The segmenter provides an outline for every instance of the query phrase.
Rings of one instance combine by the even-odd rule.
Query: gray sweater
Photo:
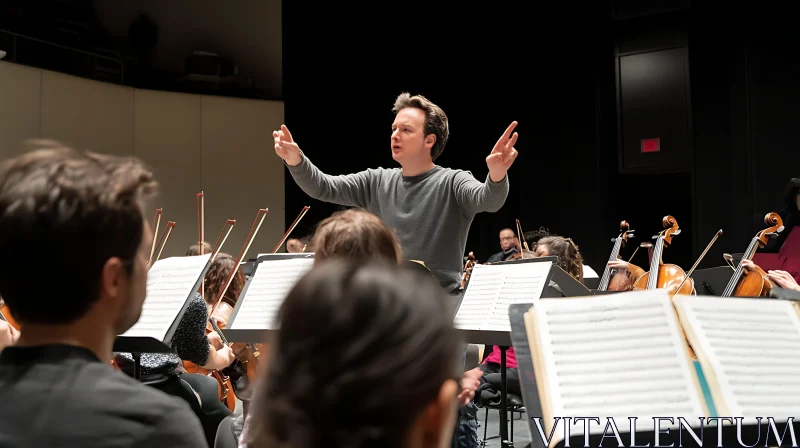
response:
[[[362,208],[376,215],[394,231],[402,247],[404,258],[423,261],[446,291],[451,292],[459,286],[468,231],[475,215],[480,212],[496,212],[504,204],[509,188],[508,176],[499,183],[492,182],[488,175],[485,182],[479,182],[467,171],[449,169],[438,166],[418,176],[403,176],[399,168],[388,169],[378,168],[347,175],[334,176],[325,174],[312,164],[304,155],[302,162],[296,166],[288,168],[295,181],[304,192],[315,199],[342,205]]]

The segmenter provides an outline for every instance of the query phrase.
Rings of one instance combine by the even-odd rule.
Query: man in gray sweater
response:
[[[484,183],[477,181],[470,172],[441,167],[433,163],[443,151],[449,136],[448,119],[442,109],[424,97],[403,93],[396,99],[393,110],[396,115],[392,126],[391,145],[393,159],[402,167],[370,169],[353,174],[334,176],[325,174],[315,167],[303,153],[285,125],[273,132],[276,153],[283,159],[295,181],[305,193],[315,199],[347,206],[360,207],[376,215],[394,230],[401,244],[405,258],[423,261],[446,291],[455,292],[460,288],[460,277],[468,232],[475,215],[480,212],[494,212],[502,208],[508,193],[509,185],[507,171],[518,155],[514,145],[519,135],[513,131],[517,124],[513,122],[499,139],[486,160],[489,173]]]

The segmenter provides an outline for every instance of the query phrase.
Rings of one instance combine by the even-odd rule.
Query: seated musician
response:
[[[208,317],[207,310],[204,300],[199,294],[195,294],[188,304],[186,311],[177,328],[173,340],[173,347],[177,354],[151,354],[145,353],[141,355],[141,376],[143,380],[152,382],[155,387],[167,393],[187,400],[202,423],[209,446],[213,445],[219,423],[232,412],[219,399],[217,381],[207,375],[186,373],[181,360],[186,360],[210,370],[221,370],[231,365],[235,358],[232,348],[224,345],[219,335],[213,332],[206,335],[205,327]],[[123,371],[132,376],[132,356],[128,353],[120,353],[116,359]],[[165,382],[153,381],[166,378]]]
[[[788,289],[800,292],[800,286],[793,276],[788,272],[780,270],[771,270],[767,272],[767,278],[772,282],[779,287]],[[752,270],[756,265],[752,260],[748,259],[742,260],[742,265],[745,269]]]
[[[303,253],[306,247],[306,243],[302,239],[296,238],[289,238],[286,243],[286,253]]]
[[[0,407],[0,440],[3,446],[116,447],[205,447],[201,425],[186,404],[114,370],[109,364],[116,335],[123,333],[138,320],[145,297],[152,230],[144,215],[144,203],[157,189],[151,173],[136,159],[77,152],[50,142],[38,142],[41,148],[7,161],[0,168],[0,252],[11,255],[0,260],[0,293],[24,330],[16,344],[0,352],[0,382],[5,406]]]
[[[201,255],[200,247],[201,249],[200,243],[195,243],[190,246],[187,251],[186,256],[196,256]],[[203,242],[202,245],[203,249],[202,254],[206,254],[210,253],[213,249],[209,242]]]
[[[309,448],[374,447],[441,448],[449,446],[456,418],[461,340],[453,327],[448,298],[433,279],[395,264],[363,259],[359,262],[338,257],[316,265],[289,293],[279,312],[280,329],[271,346],[266,374],[256,397],[245,442],[248,448],[275,447]]]
[[[336,213],[319,223],[311,241],[310,246],[314,247],[315,259],[315,265],[334,258],[345,259],[350,261],[399,263],[402,259],[402,254],[399,243],[391,229],[376,216],[368,212],[357,209],[351,209]],[[465,377],[461,380],[461,391],[459,395],[459,399],[463,405],[470,401],[478,384],[476,380]],[[233,424],[233,437],[238,441],[246,439],[251,417],[239,416]]]
[[[496,253],[487,259],[487,263],[494,263],[508,260],[508,259],[518,253],[518,249],[517,249],[519,242],[515,232],[511,228],[506,228],[501,230],[499,236],[500,240],[501,252]]]
[[[141,378],[166,393],[186,399],[202,423],[209,446],[213,445],[219,423],[232,412],[220,401],[217,389],[218,385],[216,380],[206,375],[187,373],[183,366],[183,359],[209,370],[221,370],[231,365],[235,358],[232,348],[224,345],[220,337],[216,332],[206,333],[209,309],[207,303],[201,295],[196,293],[190,300],[185,312],[175,332],[172,343],[175,353],[154,354],[148,353],[141,354]],[[121,353],[116,356],[117,363],[124,372],[133,375],[133,358],[129,353]],[[210,269],[206,276],[206,288],[217,283],[209,282],[209,275],[216,271]],[[190,248],[187,253],[199,253],[199,245],[194,249]],[[219,266],[225,263],[224,258],[222,262],[211,264]],[[166,381],[154,381],[161,379]]]
[[[224,328],[243,289],[246,281],[245,276],[241,269],[235,266],[236,261],[231,255],[224,253],[218,253],[208,271],[205,277],[204,288],[204,296],[209,314],[214,307],[215,302],[234,268],[237,268],[232,280],[221,301],[216,307],[213,317],[220,328]]]
[[[557,256],[557,260],[556,264],[571,276],[581,283],[584,283],[583,261],[578,247],[571,238],[566,238],[559,236],[548,236],[539,240],[534,251],[537,257]]]

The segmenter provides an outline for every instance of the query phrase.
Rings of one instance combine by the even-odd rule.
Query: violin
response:
[[[751,241],[728,284],[722,294],[721,297],[768,297],[774,285],[767,277],[767,275],[757,264],[752,270],[746,271],[743,266],[742,261],[746,259],[750,260],[759,248],[763,248],[767,243],[769,238],[775,238],[784,228],[782,220],[779,214],[773,212],[766,215],[764,221],[768,227],[755,235]]]
[[[517,252],[504,261],[512,261],[526,258],[527,255],[530,258],[534,258],[535,256],[530,250],[521,227],[520,220],[516,218],[516,224],[518,236],[516,246]]]
[[[471,273],[476,263],[476,259],[473,252],[469,252],[465,265],[461,281],[461,288],[465,288],[471,275]]]
[[[598,290],[601,291],[632,291],[635,280],[642,276],[645,272],[642,268],[629,263],[628,269],[611,269],[607,264],[604,270]],[[633,231],[627,221],[623,220],[620,224],[620,234],[611,240],[614,244],[608,261],[614,261],[619,259],[619,251],[627,244],[628,240],[634,238]]]
[[[694,283],[678,265],[663,263],[662,259],[663,249],[671,245],[673,237],[680,234],[680,229],[674,217],[668,215],[663,218],[662,224],[665,229],[653,238],[657,240],[654,247],[649,271],[638,277],[633,286],[633,290],[642,290],[665,289],[671,295],[696,295]]]

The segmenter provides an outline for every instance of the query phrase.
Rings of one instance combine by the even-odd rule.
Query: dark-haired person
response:
[[[462,261],[469,229],[475,215],[480,212],[494,212],[500,209],[506,200],[509,187],[507,172],[517,156],[514,145],[518,137],[517,133],[512,133],[517,124],[513,122],[496,143],[486,161],[489,173],[484,183],[477,181],[470,172],[442,167],[433,163],[443,152],[449,136],[449,126],[447,116],[441,108],[421,95],[414,96],[404,93],[397,97],[393,109],[396,115],[391,128],[391,149],[393,158],[402,168],[383,169],[370,169],[349,175],[333,176],[325,174],[312,164],[300,149],[286,126],[273,133],[276,153],[283,159],[295,181],[305,193],[315,199],[347,206],[360,207],[376,215],[394,231],[407,258],[423,261],[446,291],[456,294],[460,287],[460,278],[463,267]]]
[[[109,366],[115,336],[124,332],[138,320],[145,297],[152,231],[144,215],[144,203],[157,189],[152,174],[135,159],[78,152],[50,142],[39,142],[39,149],[7,161],[0,166],[0,252],[15,255],[0,258],[0,293],[23,330],[16,344],[0,352],[0,388],[5,406],[0,407],[0,445],[6,447],[39,446],[80,447],[136,447],[149,446],[200,447],[207,446],[200,423],[185,402],[148,387]],[[47,272],[32,267],[41,264],[43,256],[47,258]]]
[[[452,313],[437,282],[418,273],[391,263],[331,259],[317,265],[297,283],[284,302],[279,313],[280,328],[271,345],[265,377],[254,401],[249,428],[244,440],[248,448],[284,447],[301,448],[331,447],[440,448],[449,446],[456,417],[461,343],[452,323]]]

